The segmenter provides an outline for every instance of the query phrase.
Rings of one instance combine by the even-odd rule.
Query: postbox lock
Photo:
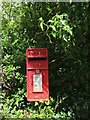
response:
[[[36,72],[37,74],[40,73],[40,70],[37,69]]]

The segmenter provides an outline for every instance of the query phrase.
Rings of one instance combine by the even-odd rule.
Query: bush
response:
[[[50,119],[55,120],[74,120],[74,117],[73,115],[69,110],[67,114],[65,111],[60,111],[56,112],[56,108],[57,104],[56,104],[54,99],[52,98],[49,99],[51,100],[44,102],[35,102],[31,103],[33,102],[28,102],[26,106],[24,104],[24,99],[22,97],[22,91],[20,94],[18,90],[17,94],[10,98],[11,97],[8,97],[4,100],[3,101],[4,105],[3,103],[3,112],[2,117],[3,119],[18,118],[20,119],[25,118],[31,118],[31,120],[39,119],[40,120],[45,120],[43,119],[52,120]],[[3,96],[4,98],[4,93]]]

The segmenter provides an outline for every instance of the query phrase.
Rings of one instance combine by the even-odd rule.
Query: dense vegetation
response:
[[[2,115],[3,119],[8,118],[22,118],[43,119],[47,120],[53,118],[51,119],[70,120],[88,120],[90,112],[89,110],[90,104],[90,87],[89,76],[90,72],[89,67],[89,51],[90,43],[89,45],[90,23],[90,14],[89,16],[90,8],[90,3],[32,3],[28,2],[28,3],[23,2],[21,3],[11,3],[3,2],[2,5],[2,41],[3,51],[2,55],[3,59],[2,62],[3,72],[4,70],[3,79],[3,91],[2,95],[4,99],[3,100],[3,111]],[[50,101],[46,102],[27,102],[26,97],[26,68],[25,64],[26,50],[29,47],[39,48],[43,47],[48,48],[49,54],[49,75]]]

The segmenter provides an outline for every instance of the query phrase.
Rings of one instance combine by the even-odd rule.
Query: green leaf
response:
[[[53,20],[49,20],[48,22],[53,23],[54,21]]]
[[[41,21],[42,23],[43,19],[42,16],[41,18],[40,16],[39,21]]]
[[[54,30],[52,31],[56,31],[56,29],[54,25],[50,25],[49,27],[50,27]]]
[[[54,38],[56,38],[56,34],[57,33],[53,32],[51,33]]]
[[[35,102],[35,106],[38,106],[40,104],[37,102]]]
[[[43,31],[44,31],[43,26],[43,21],[42,23],[41,21],[40,26],[42,30]]]
[[[11,44],[14,45],[18,42],[18,39],[17,39]]]

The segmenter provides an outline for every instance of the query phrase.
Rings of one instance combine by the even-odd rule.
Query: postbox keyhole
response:
[[[37,69],[36,72],[36,74],[39,74],[40,72],[41,71]]]

